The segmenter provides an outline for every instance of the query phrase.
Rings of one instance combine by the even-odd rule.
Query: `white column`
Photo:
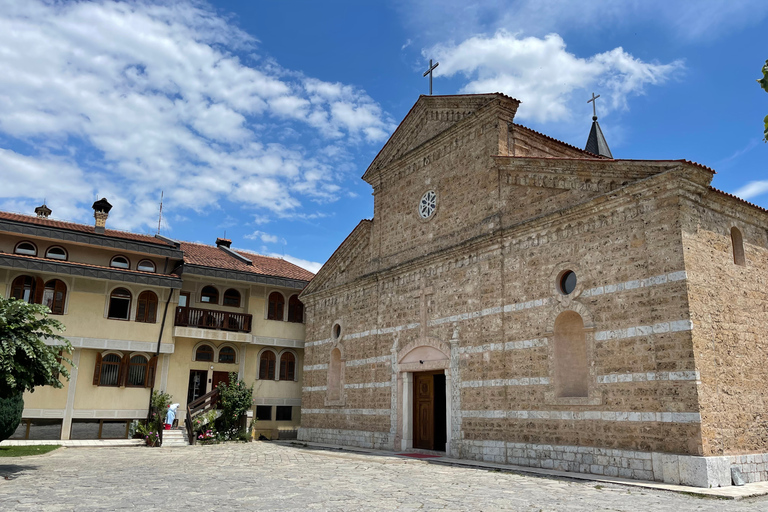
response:
[[[446,456],[451,456],[451,446],[452,424],[452,420],[451,416],[452,412],[452,385],[451,370],[446,368],[445,373],[445,390],[446,412],[445,422],[446,434]]]
[[[68,440],[70,437],[73,412],[76,389],[79,370],[78,367],[81,353],[81,349],[74,349],[72,355],[73,367],[70,371],[70,377],[67,390],[67,398],[64,415],[62,422],[61,435],[61,440]]]
[[[413,424],[412,413],[413,409],[412,398],[413,393],[412,388],[413,374],[409,372],[402,373],[403,385],[403,408],[401,412],[401,417],[403,422],[402,427],[403,436],[401,442],[401,450],[412,448],[413,444]]]
[[[245,364],[246,356],[247,344],[241,344],[239,351],[239,355],[240,359],[239,364],[238,377],[240,380],[244,379]],[[298,365],[298,360],[297,363]]]
[[[168,375],[169,371],[170,362],[171,354],[161,354],[162,362],[160,380],[160,384],[159,389],[167,392]]]

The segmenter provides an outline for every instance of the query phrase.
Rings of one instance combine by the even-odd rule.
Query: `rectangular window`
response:
[[[276,421],[292,421],[292,406],[276,406]]]
[[[256,406],[256,412],[255,410],[256,419],[262,421],[272,421],[272,406]]]

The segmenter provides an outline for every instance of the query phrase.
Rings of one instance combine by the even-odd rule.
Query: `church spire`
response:
[[[586,151],[605,157],[613,159],[613,157],[597,120],[598,118],[596,114],[595,100],[601,96],[592,93],[592,99],[588,100],[588,103],[593,103],[593,121],[592,125],[585,148]]]

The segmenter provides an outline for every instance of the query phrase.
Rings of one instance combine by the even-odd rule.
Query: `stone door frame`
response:
[[[394,449],[405,450],[413,450],[413,407],[414,379],[413,374],[417,372],[429,372],[438,373],[442,369],[445,376],[445,400],[446,416],[445,420],[446,436],[445,456],[451,456],[452,436],[452,399],[452,378],[450,364],[450,345],[434,339],[422,339],[408,345],[397,353],[397,403],[395,412],[397,417],[397,428]]]

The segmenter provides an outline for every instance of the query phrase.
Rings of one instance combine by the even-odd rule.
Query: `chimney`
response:
[[[34,211],[38,218],[48,218],[52,212],[52,210],[47,207],[45,203],[40,206],[36,208],[35,209]]]
[[[93,203],[92,207],[94,211],[95,225],[95,232],[102,234],[105,232],[105,224],[112,206],[105,198],[103,198]]]
[[[216,242],[216,246],[218,247],[222,247],[230,248],[231,244],[232,243],[230,239],[220,238],[217,237]]]

